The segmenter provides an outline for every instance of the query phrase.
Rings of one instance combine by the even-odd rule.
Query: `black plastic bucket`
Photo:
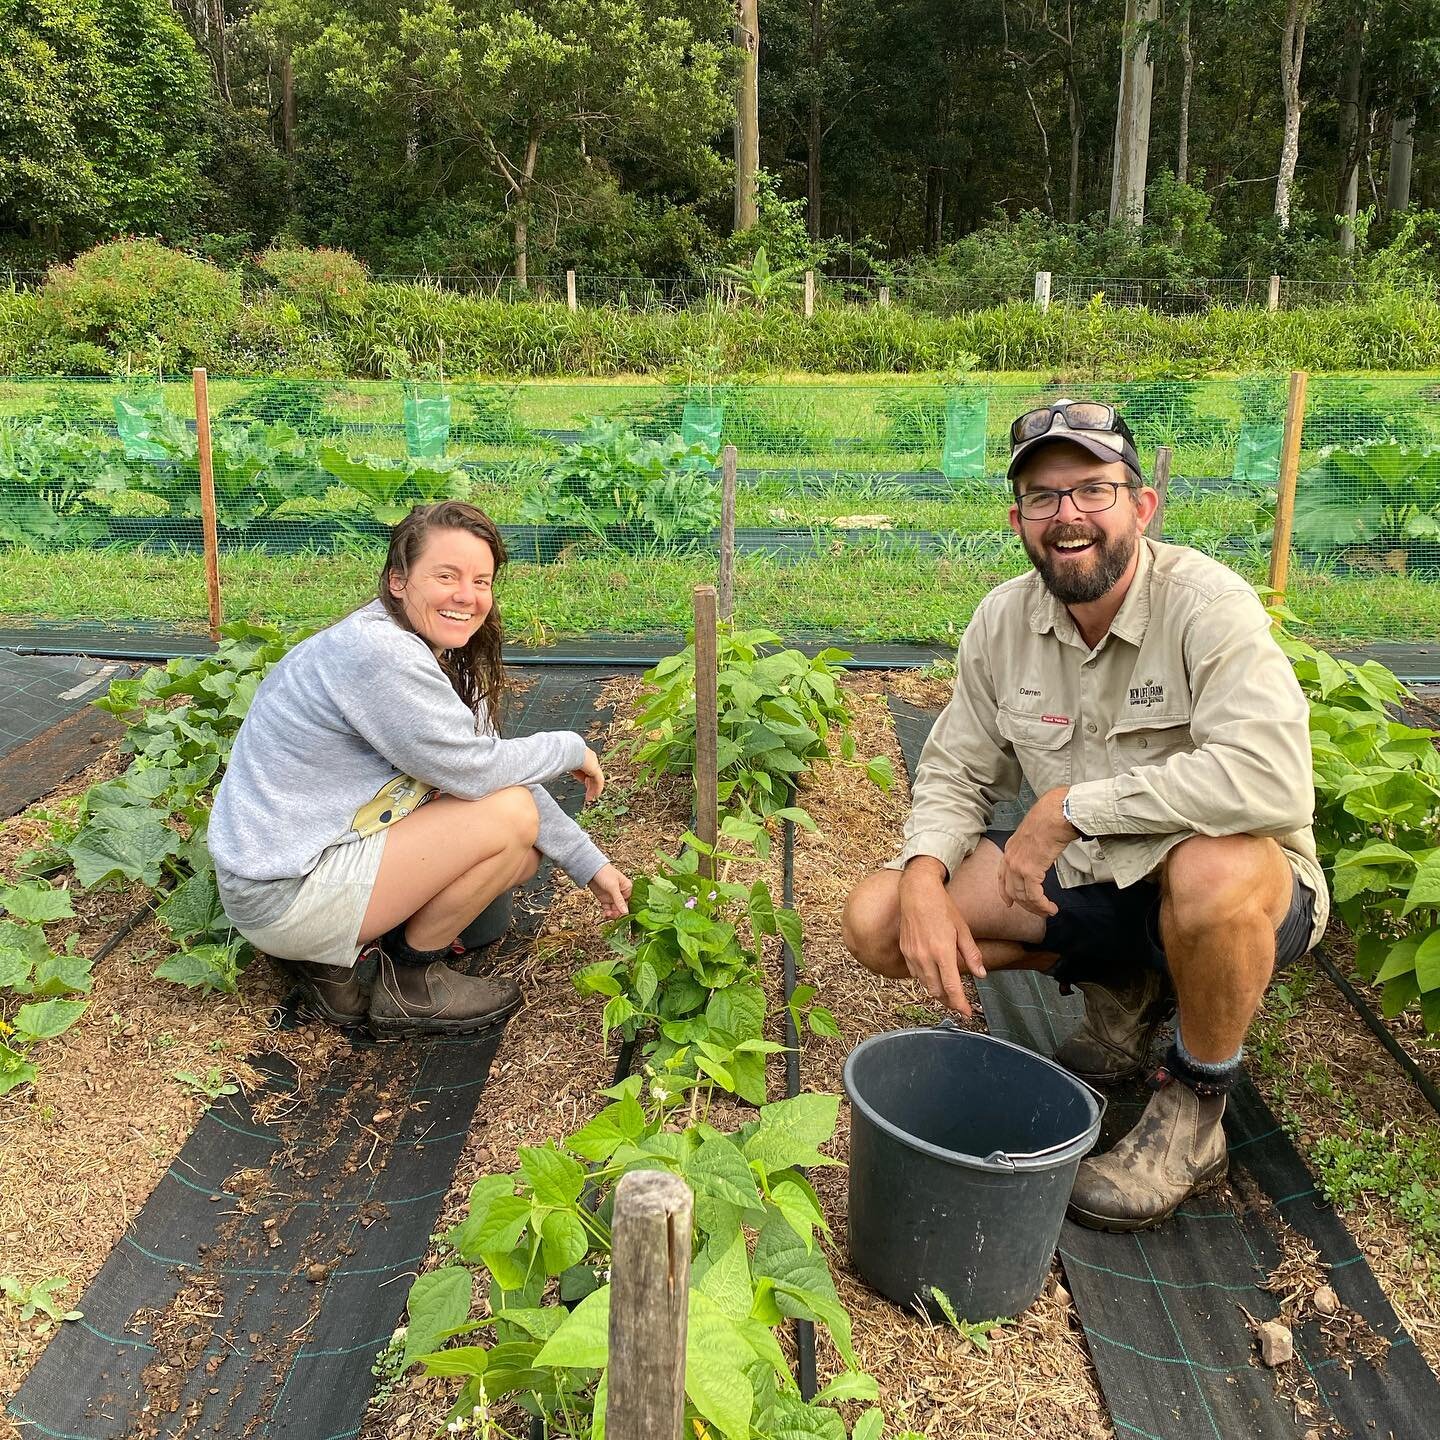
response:
[[[960,1029],[947,1021],[935,1027],[883,1033],[860,1043],[844,1064],[844,1086],[852,1104],[848,1221],[849,1250],[858,1273],[878,1292],[906,1308],[919,1302],[938,1315],[931,1288],[943,1292],[961,1318],[974,1321],[1016,1315],[1038,1296],[1051,1263],[1078,1165],[1098,1138],[1104,1102],[1092,1089],[1049,1059],[990,1035]]]

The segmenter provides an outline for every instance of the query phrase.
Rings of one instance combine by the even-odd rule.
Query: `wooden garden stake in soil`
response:
[[[737,451],[735,445],[726,445],[722,452],[722,502],[718,605],[718,617],[722,622],[733,619],[734,585]]]
[[[813,317],[815,296],[815,276],[813,270],[806,270],[804,276],[804,314],[807,319]]]
[[[696,787],[696,833],[702,841],[713,849],[718,837],[718,753],[716,591],[715,586],[701,585],[694,588],[696,731],[695,781]],[[701,854],[699,871],[712,880],[716,875],[715,856]]]
[[[609,1362],[605,1427],[608,1440],[678,1440],[683,1422],[688,1299],[693,1205],[693,1195],[683,1179],[670,1173],[635,1171],[622,1177],[616,1189],[613,1215],[612,1280],[609,1326]]]
[[[212,640],[218,640],[222,617],[218,561],[218,540],[208,396],[207,371],[202,367],[195,367],[193,374],[204,550],[209,616],[209,633]]]
[[[566,271],[567,304],[569,311],[573,313],[578,310],[576,272],[571,269]]]
[[[1270,588],[1283,594],[1287,585],[1295,500],[1302,436],[1305,401],[1308,376],[1306,372],[1296,371],[1291,373],[1280,463],[1278,496],[1273,534],[1269,581]]]
[[[1155,539],[1163,539],[1164,518],[1172,458],[1172,449],[1167,446],[1159,446],[1156,450],[1152,474],[1151,487],[1156,491],[1159,498],[1155,513],[1148,528]]]

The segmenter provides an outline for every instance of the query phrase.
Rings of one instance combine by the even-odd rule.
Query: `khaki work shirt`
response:
[[[952,874],[977,845],[999,800],[1016,797],[1023,776],[1037,795],[1065,785],[1074,824],[1094,840],[1072,842],[1055,863],[1062,887],[1110,880],[1123,888],[1153,874],[1168,851],[1191,835],[1248,834],[1273,837],[1316,899],[1311,944],[1324,932],[1329,902],[1312,832],[1314,800],[1308,705],[1254,590],[1231,570],[1191,549],[1141,538],[1136,575],[1108,632],[1091,651],[1070,616],[1034,572],[1002,584],[982,600],[961,640],[954,693],[923,747],[898,867],[918,854],[938,858]]]

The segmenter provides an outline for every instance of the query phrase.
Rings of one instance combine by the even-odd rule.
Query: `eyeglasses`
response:
[[[1067,428],[1073,430],[1090,430],[1118,434],[1134,443],[1129,427],[1112,405],[1099,402],[1069,402],[1026,411],[1013,422],[1010,431],[1012,447],[1049,433],[1056,415],[1061,416]]]
[[[1039,489],[1019,495],[1016,502],[1020,513],[1025,519],[1048,519],[1058,514],[1063,497],[1070,496],[1077,510],[1086,513],[1094,513],[1110,509],[1116,504],[1120,489],[1134,490],[1135,486],[1126,482],[1091,481],[1079,486],[1060,489]]]

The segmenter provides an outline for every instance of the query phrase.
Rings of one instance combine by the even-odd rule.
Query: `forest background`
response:
[[[1318,281],[1432,276],[1439,200],[1440,0],[759,0],[588,0],[0,0],[0,261],[24,278],[117,234],[147,234],[227,266],[273,246],[329,246],[352,251],[378,276],[560,274],[702,276],[767,244],[771,262],[884,279],[925,274],[962,280],[979,303],[1018,296],[1037,268],[1074,275],[1269,276]]]

